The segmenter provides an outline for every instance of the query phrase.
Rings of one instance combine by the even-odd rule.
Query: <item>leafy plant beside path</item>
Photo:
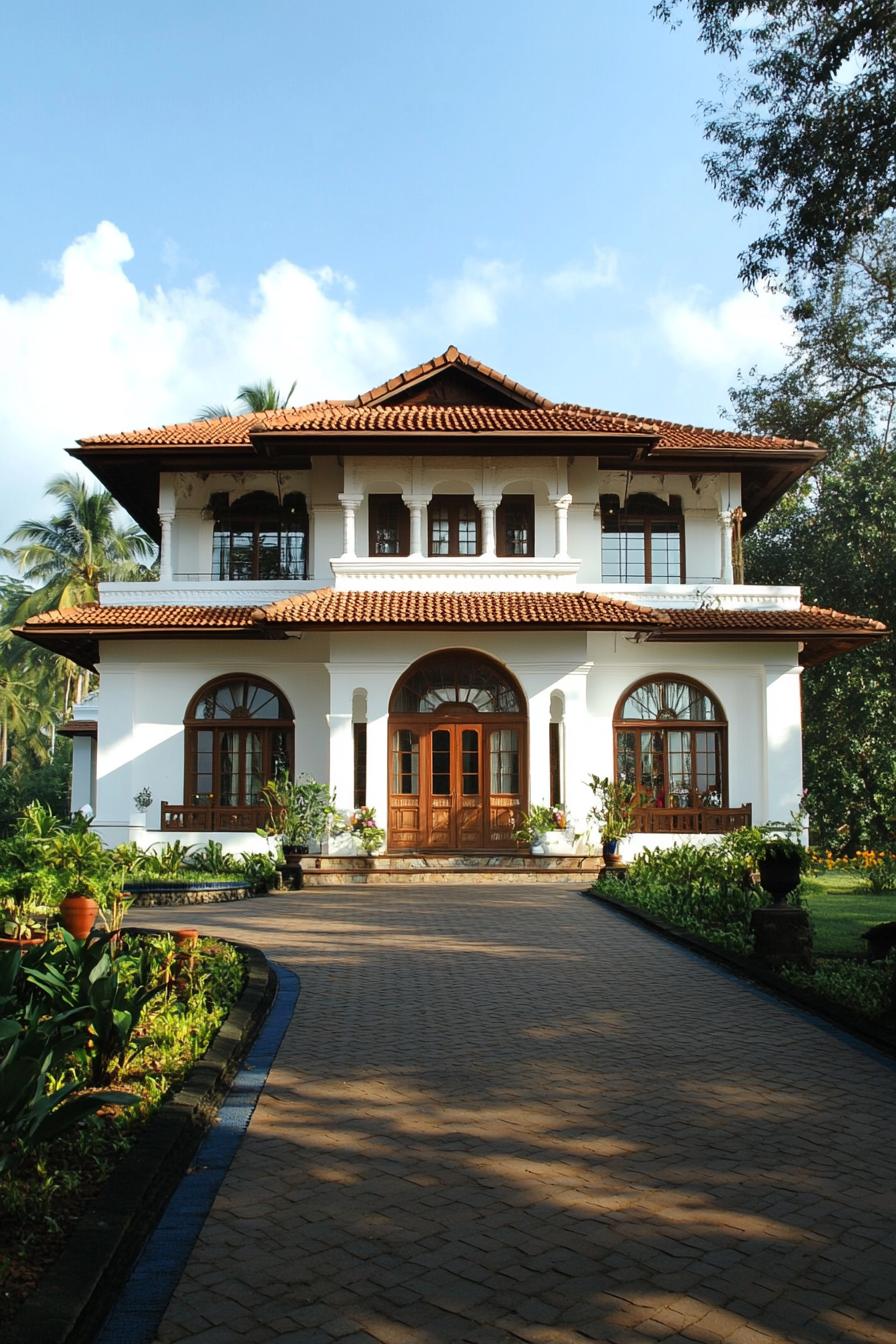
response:
[[[29,1290],[94,1192],[143,1124],[206,1049],[241,991],[245,973],[243,958],[234,946],[203,938],[188,960],[180,959],[171,935],[94,935],[82,944],[58,930],[47,942],[22,955],[17,948],[0,952],[0,1318]],[[97,1086],[113,1082],[115,1091]]]

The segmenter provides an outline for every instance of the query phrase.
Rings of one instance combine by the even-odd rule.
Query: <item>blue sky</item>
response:
[[[60,450],[80,434],[188,418],[205,402],[228,400],[240,382],[272,374],[286,387],[296,377],[301,400],[350,394],[453,343],[550,396],[699,423],[713,422],[739,366],[779,364],[787,328],[774,296],[741,294],[736,257],[749,238],[704,180],[698,98],[714,96],[719,67],[701,52],[689,23],[674,32],[650,19],[650,0],[519,0],[437,7],[406,4],[156,1],[150,8],[92,1],[89,6],[37,5],[6,12],[0,111],[4,188],[0,210],[0,445],[13,489],[0,504],[0,531],[41,508],[40,487],[46,476],[71,464]]]

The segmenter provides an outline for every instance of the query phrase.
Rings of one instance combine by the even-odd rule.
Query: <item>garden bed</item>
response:
[[[178,1073],[168,1058],[165,1093],[156,1079],[159,1057],[143,1058],[144,1085],[139,1125],[101,1113],[85,1133],[83,1125],[64,1139],[48,1144],[19,1184],[17,1195],[33,1216],[12,1221],[7,1197],[6,1227],[0,1224],[0,1270],[4,1277],[0,1330],[6,1344],[77,1344],[91,1340],[123,1282],[142,1243],[186,1169],[221,1096],[268,1011],[274,993],[274,977],[263,955],[252,948],[203,940],[207,952],[219,945],[238,952],[245,967],[245,980],[200,1059],[183,1061]],[[114,1085],[137,1090],[141,1085],[127,1068]],[[163,1050],[165,1032],[141,1053]]]
[[[239,880],[166,880],[125,883],[122,889],[126,894],[134,897],[133,906],[138,908],[187,906],[249,899],[259,893],[254,888]]]

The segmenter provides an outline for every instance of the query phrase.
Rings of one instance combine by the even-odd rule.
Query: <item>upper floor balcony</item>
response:
[[[586,589],[648,606],[795,609],[800,601],[798,589],[743,585],[739,562],[741,511],[722,507],[722,496],[677,495],[674,482],[655,482],[664,494],[602,494],[591,476],[587,492],[558,467],[552,479],[489,484],[472,493],[440,493],[445,486],[418,480],[411,491],[379,488],[377,478],[339,491],[334,480],[309,503],[303,492],[286,490],[280,498],[259,490],[202,494],[203,507],[161,510],[160,579],[152,584],[101,584],[101,601],[108,605],[264,605],[312,589],[473,592],[544,592]]]

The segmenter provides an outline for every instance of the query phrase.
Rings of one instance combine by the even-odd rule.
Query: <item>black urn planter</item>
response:
[[[799,856],[792,857],[761,858],[757,864],[762,887],[772,896],[774,905],[785,905],[788,896],[799,886],[801,874],[801,860]]]
[[[283,845],[284,862],[283,871],[284,884],[292,891],[303,890],[304,876],[301,861],[303,856],[308,855],[308,847],[303,845]]]

